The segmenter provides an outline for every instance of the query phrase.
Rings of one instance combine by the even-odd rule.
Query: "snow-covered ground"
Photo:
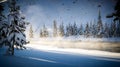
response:
[[[120,66],[119,62],[120,64],[120,53],[116,53],[103,51],[93,50],[78,49],[68,48],[60,48],[52,46],[48,46],[43,44],[35,44],[31,43],[31,44],[24,45],[28,48],[25,50],[16,50],[15,48],[15,56],[9,56],[3,55],[5,52],[6,51],[6,47],[0,48],[0,62],[1,60],[0,65],[2,67],[10,67],[8,66],[13,67],[118,67]]]
[[[51,52],[63,53],[78,54],[82,54],[96,56],[102,57],[115,58],[120,58],[120,53],[110,52],[106,51],[102,51],[100,50],[105,50],[109,49],[111,52],[111,50],[115,51],[113,50],[118,49],[120,48],[119,43],[120,45],[120,38],[87,38],[76,36],[72,36],[70,37],[58,37],[54,38],[50,37],[46,38],[33,38],[28,40],[30,40],[30,44],[28,44],[25,46],[35,49],[42,50],[50,52],[53,51]],[[88,48],[86,49],[85,49],[83,48]],[[91,49],[87,49],[89,48]],[[92,49],[94,50],[91,50]]]
[[[53,38],[49,39],[49,38],[40,39],[36,39],[32,38],[34,39],[30,39],[30,43],[26,45],[24,45],[28,48],[25,50],[16,50],[15,48],[15,56],[10,56],[2,55],[5,53],[6,49],[6,47],[0,48],[0,62],[1,60],[0,65],[2,67],[10,67],[8,66],[15,67],[120,67],[120,53],[111,52],[96,50],[87,49],[75,48],[66,48],[60,47],[57,45],[63,46],[67,45],[68,46],[72,45],[76,45],[76,47],[83,45],[85,47],[89,46],[96,47],[92,45],[102,44],[98,40],[93,42],[89,41],[79,41],[72,39],[74,40],[70,40],[59,38],[57,39]],[[105,42],[103,46],[105,47],[104,45],[114,45],[117,43],[116,39],[115,41],[112,40],[112,42],[109,41],[107,41]],[[115,44],[111,44],[113,41]],[[116,47],[120,48],[118,46]],[[119,45],[119,43],[117,44],[118,45]],[[105,43],[107,42],[107,44]],[[100,47],[99,45],[98,47]]]

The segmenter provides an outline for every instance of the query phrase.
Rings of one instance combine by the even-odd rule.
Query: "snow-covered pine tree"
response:
[[[100,9],[101,5],[98,5],[99,10],[98,19],[97,26],[97,30],[98,34],[97,32],[97,37],[101,38],[102,36],[103,38],[103,24],[101,18],[101,14]]]
[[[63,37],[65,33],[64,30],[64,26],[62,22],[59,26],[59,36]]]
[[[3,15],[4,7],[0,2],[0,23],[4,23],[4,21],[6,18],[4,14]]]
[[[7,24],[5,15],[3,14],[4,8],[3,4],[1,2],[0,5],[0,47],[2,47],[6,42],[5,41],[7,40],[7,36],[8,30],[7,32],[8,28],[8,24]]]
[[[120,22],[119,22],[115,25],[117,25],[116,29],[116,33],[117,37],[120,37]]]
[[[87,22],[85,29],[85,31],[84,32],[86,37],[89,37],[89,24]]]
[[[56,37],[57,35],[57,23],[55,19],[53,22],[53,37]]]
[[[116,24],[115,22],[112,22],[111,25],[111,35],[112,37],[116,37],[116,31],[117,33]]]
[[[111,23],[107,26],[109,26],[109,37],[112,37],[113,35],[112,23]]]
[[[116,23],[117,27],[116,33],[117,37],[120,37],[120,0],[116,0],[116,4],[114,8],[115,11],[109,15],[107,15],[107,18],[114,18],[114,20],[112,20]]]
[[[109,36],[109,27],[107,23],[105,23],[104,28],[104,37],[108,38]]]
[[[83,35],[83,27],[81,23],[79,30],[78,28],[78,33],[79,35]]]
[[[72,27],[73,31],[73,34],[74,36],[78,34],[78,29],[75,21]]]
[[[43,37],[43,31],[44,30],[40,29],[40,37]]]
[[[94,19],[94,21],[92,25],[92,31],[93,37],[96,37],[98,32],[97,31],[97,23]]]
[[[65,35],[68,36],[69,36],[69,26],[67,24],[66,27],[65,26],[66,30],[66,31]]]
[[[49,35],[49,33],[45,25],[43,25],[43,37],[48,37]]]
[[[69,24],[68,27],[68,35],[71,36],[73,35],[73,28],[72,24]]]
[[[89,35],[92,36],[93,36],[93,25],[92,20],[89,24]]]
[[[32,25],[30,25],[29,36],[31,38],[33,38],[33,29]]]
[[[109,37],[113,37],[111,35],[111,24],[107,24],[108,26],[108,33]]]
[[[22,48],[25,47],[22,45],[27,44],[26,37],[25,33],[24,33],[26,29],[26,25],[30,24],[26,22],[25,23],[25,18],[21,12],[20,10],[20,6],[16,4],[16,0],[9,0],[9,13],[8,18],[9,22],[8,20],[9,24],[9,29],[8,27],[9,33],[8,37],[9,47],[7,51],[7,55],[8,54],[14,55],[14,45],[19,46]]]
[[[66,25],[66,36],[71,36],[73,31],[72,30],[72,25],[69,23],[70,24]]]

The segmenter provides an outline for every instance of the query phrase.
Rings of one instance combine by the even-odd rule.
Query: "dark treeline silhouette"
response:
[[[116,4],[114,8],[114,10],[115,10],[112,14],[108,15],[106,19],[109,18],[113,18],[115,19],[111,22],[109,22],[103,23],[101,19],[101,14],[100,9],[101,5],[98,5],[99,11],[98,15],[98,19],[96,23],[96,21],[92,22],[90,22],[88,23],[87,21],[86,25],[81,25],[83,24],[77,25],[74,21],[74,24],[69,24],[65,26],[64,26],[62,22],[59,27],[58,25],[57,27],[57,23],[55,20],[53,23],[53,37],[59,36],[63,37],[64,35],[65,37],[72,36],[77,36],[75,35],[79,36],[90,37],[101,38],[105,37],[104,38],[116,37],[120,37],[120,0],[116,0]],[[40,33],[44,33],[42,32],[40,31]],[[42,37],[44,37],[43,35]]]
[[[62,37],[65,36],[63,37],[76,36],[91,37],[99,38],[103,38],[116,37],[120,37],[118,30],[119,32],[118,28],[120,27],[115,23],[114,22],[108,23],[104,23],[100,22],[100,24],[98,20],[98,22],[93,21],[95,22],[89,22],[87,23],[83,26],[82,24],[78,25],[74,22],[75,23],[71,24],[69,23],[68,25],[64,26],[62,22],[58,27],[56,24],[58,23],[56,22],[54,26],[54,21],[53,23],[54,27],[53,25],[53,34],[49,34],[49,31],[48,31],[46,26],[44,29],[44,25],[42,30],[42,31],[40,31],[40,38],[41,37],[49,37],[49,35],[53,35],[53,37],[57,37],[58,36]],[[46,30],[47,32],[47,34],[43,35],[41,35],[42,34],[46,33],[43,31],[43,30]]]
[[[113,27],[116,27],[116,31],[115,34],[116,32],[119,37],[120,35],[120,0],[116,0],[116,4],[114,8],[114,12],[109,15],[107,15],[107,18],[114,18],[113,22],[114,20],[114,23]],[[115,26],[116,24],[117,26],[118,27]]]

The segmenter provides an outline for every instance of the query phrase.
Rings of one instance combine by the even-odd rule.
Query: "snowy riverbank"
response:
[[[61,53],[64,54],[62,53],[67,54],[74,54],[72,55],[77,54],[81,54],[88,55],[101,57],[114,58],[120,58],[120,53],[109,52],[105,51],[93,50],[77,49],[70,48],[64,49],[50,46],[46,46],[37,44],[38,45],[34,44],[29,44],[25,46],[35,49],[40,50],[41,50],[49,52],[57,53]]]
[[[78,49],[82,49],[97,50],[107,51],[114,52],[120,52],[120,38],[87,38],[73,37],[64,37],[60,38],[62,37],[58,37],[56,38],[35,38],[29,39],[31,44],[36,44],[48,46],[56,47],[61,48],[65,48],[63,49],[69,48],[74,49],[74,48]]]

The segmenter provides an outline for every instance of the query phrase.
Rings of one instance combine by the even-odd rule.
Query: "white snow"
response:
[[[38,44],[27,44],[26,46],[34,49],[47,51],[48,52],[60,53],[69,54],[82,54],[94,56],[102,57],[115,58],[120,58],[120,53],[109,52],[105,51],[93,50],[77,49],[68,48],[64,48],[66,49],[60,48],[49,46],[45,46]]]
[[[91,41],[94,42],[92,41],[97,42],[102,42],[100,41],[105,42],[120,42],[120,37],[115,37],[111,38],[113,37],[109,38],[93,38],[95,37],[86,38],[83,36],[71,36],[67,37],[54,37],[40,38],[27,38],[32,41],[36,41],[37,39],[37,41],[44,40],[57,41]]]
[[[53,63],[57,63],[57,62],[45,59],[38,58],[34,57],[27,57],[27,58],[40,61],[49,62]]]

